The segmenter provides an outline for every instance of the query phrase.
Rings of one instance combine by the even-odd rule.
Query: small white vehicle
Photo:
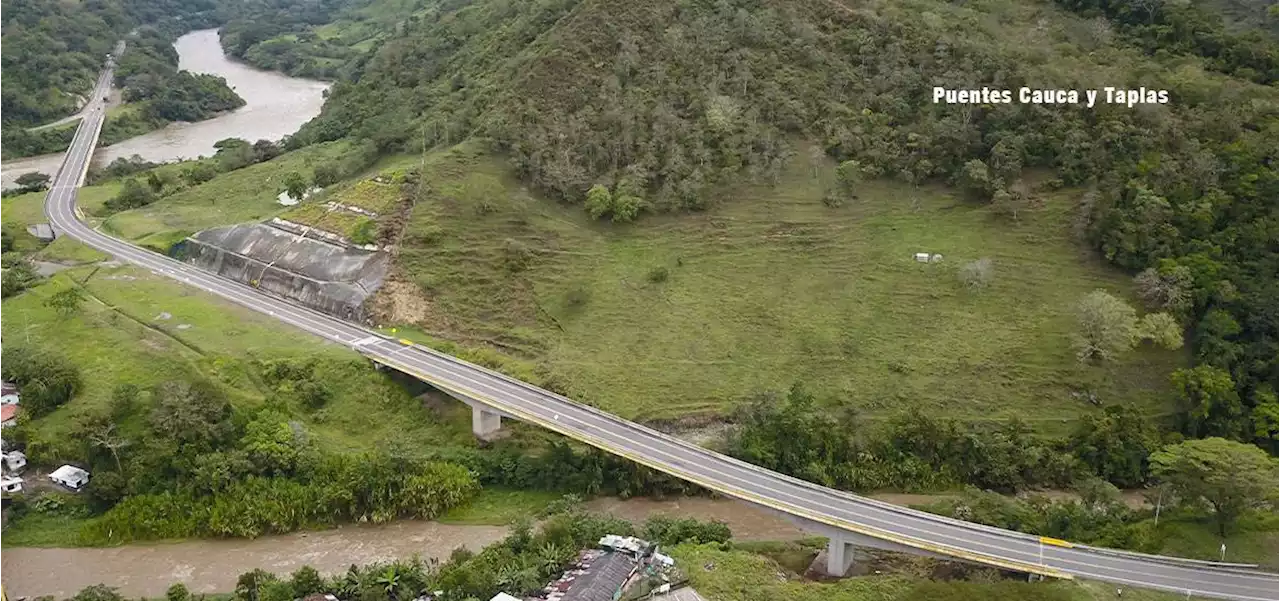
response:
[[[7,477],[7,476],[0,479],[0,492],[7,495],[10,494],[21,493],[23,489],[23,479],[15,477]]]

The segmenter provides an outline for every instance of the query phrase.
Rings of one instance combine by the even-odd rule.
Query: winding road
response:
[[[974,524],[900,507],[812,484],[722,455],[492,371],[418,345],[408,344],[124,242],[90,228],[77,215],[76,196],[90,162],[103,119],[102,100],[112,75],[109,65],[92,97],[93,110],[86,112],[44,205],[54,231],[126,261],[268,315],[330,341],[350,347],[376,361],[419,378],[443,390],[704,487],[831,528],[901,546],[996,567],[1052,577],[1093,579],[1123,585],[1240,601],[1275,601],[1280,595],[1278,576],[1244,566],[1145,555],[1097,548]]]

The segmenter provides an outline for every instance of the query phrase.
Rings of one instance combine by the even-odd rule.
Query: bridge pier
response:
[[[840,578],[851,575],[851,567],[855,576],[864,573],[869,569],[867,564],[872,559],[856,542],[855,538],[839,535],[829,536],[827,547],[825,551],[825,559],[820,552],[811,569],[817,572],[822,572],[831,577]]]
[[[854,559],[854,549],[852,544],[837,536],[830,538],[827,546],[826,569],[827,575],[834,577],[842,577],[846,575]]]
[[[493,437],[501,428],[501,414],[488,410],[478,405],[472,405],[472,421],[473,433],[479,438],[483,440],[488,440]]]

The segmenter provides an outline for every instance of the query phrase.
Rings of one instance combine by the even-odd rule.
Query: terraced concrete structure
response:
[[[385,254],[347,247],[292,233],[264,224],[242,224],[202,231],[176,244],[172,252],[176,258],[226,278],[246,284],[338,317],[360,322],[368,322],[363,303],[381,284],[387,270],[388,261]]]

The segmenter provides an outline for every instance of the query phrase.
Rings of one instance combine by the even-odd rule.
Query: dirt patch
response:
[[[435,312],[430,301],[426,299],[416,285],[394,275],[387,278],[379,289],[370,300],[371,313],[379,323],[419,324],[432,322]]]

